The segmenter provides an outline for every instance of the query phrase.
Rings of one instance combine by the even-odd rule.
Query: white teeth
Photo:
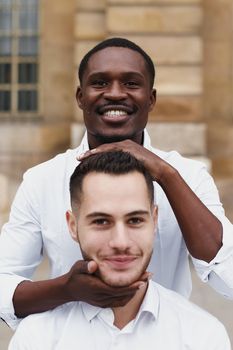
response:
[[[107,111],[103,114],[110,117],[112,117],[126,115],[127,113],[127,112],[120,110],[110,110],[108,111]]]

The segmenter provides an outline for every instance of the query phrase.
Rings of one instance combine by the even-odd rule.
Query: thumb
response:
[[[87,267],[87,273],[92,274],[98,269],[98,267],[97,263],[93,260],[92,260],[88,262]]]
[[[92,260],[91,261],[79,260],[73,265],[72,270],[73,271],[76,273],[81,274],[91,274],[95,272],[97,270],[98,266],[96,262]]]

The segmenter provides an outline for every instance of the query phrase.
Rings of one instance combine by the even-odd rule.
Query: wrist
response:
[[[153,176],[158,183],[162,188],[166,188],[167,184],[169,184],[174,180],[178,173],[176,169],[171,166],[171,165],[165,162],[163,162],[160,167],[158,171]]]
[[[53,278],[53,283],[54,293],[56,294],[56,298],[57,298],[63,303],[74,301],[68,287],[69,277],[69,273],[67,273],[65,274],[54,279]]]

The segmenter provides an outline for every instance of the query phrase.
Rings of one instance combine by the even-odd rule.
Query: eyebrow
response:
[[[106,213],[100,212],[94,212],[89,214],[85,217],[88,218],[93,218],[101,216],[107,217],[111,217],[112,216]]]
[[[149,215],[149,211],[145,210],[138,210],[131,212],[126,215],[127,216],[142,215]]]
[[[98,78],[100,76],[104,76],[102,77],[108,76],[109,72],[107,71],[95,71],[93,72],[88,75],[88,79]],[[127,77],[135,76],[142,79],[143,77],[144,79],[144,75],[142,73],[135,71],[127,71],[125,72],[121,72],[121,75]]]
[[[94,212],[89,214],[85,217],[90,219],[94,218],[99,217],[101,216],[102,217],[112,217],[112,215],[102,212]],[[149,215],[149,211],[145,210],[137,210],[126,214],[126,217],[137,215]]]

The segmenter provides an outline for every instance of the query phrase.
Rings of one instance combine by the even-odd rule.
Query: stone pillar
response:
[[[233,73],[232,69],[233,61],[233,0],[206,0],[203,1],[204,11],[204,27],[203,31],[204,45],[204,90],[203,99],[204,113],[208,126],[208,136],[207,140],[208,150],[208,154],[212,160],[214,175],[218,177],[233,177],[233,82]]]

